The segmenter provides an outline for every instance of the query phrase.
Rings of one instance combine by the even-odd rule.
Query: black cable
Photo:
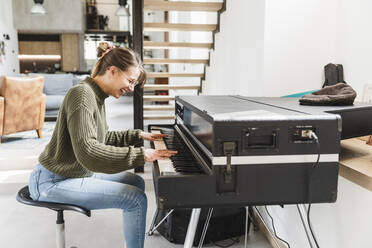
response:
[[[307,211],[307,219],[310,231],[317,248],[319,248],[319,245],[311,226],[310,219],[311,198],[311,184],[314,171],[315,168],[319,166],[320,154],[320,144],[318,138],[314,132],[312,131],[310,136],[313,137],[317,145],[317,148],[318,154],[316,163],[315,163],[310,172],[309,179],[308,193],[308,197],[309,203]]]
[[[319,248],[319,245],[315,236],[312,229],[310,221],[310,211],[311,203],[309,203],[307,214],[307,219],[309,226],[310,231],[317,247],[318,248]]]
[[[289,247],[287,248],[290,248],[290,244],[286,241],[278,236],[277,235],[276,230],[274,225],[274,221],[273,218],[269,212],[266,205],[265,204],[265,209],[270,218],[272,223],[272,227],[274,232],[275,237],[284,243]]]

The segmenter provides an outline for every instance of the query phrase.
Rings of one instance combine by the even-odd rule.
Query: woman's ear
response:
[[[113,76],[118,72],[117,68],[114,66],[110,66],[108,70],[109,70],[110,75]]]

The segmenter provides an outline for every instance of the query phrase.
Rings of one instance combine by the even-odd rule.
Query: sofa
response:
[[[70,73],[64,74],[39,74],[41,73],[35,74],[32,73],[28,75],[39,75],[44,77],[44,85],[43,92],[46,96],[46,106],[45,121],[55,121],[58,115],[58,112],[61,105],[65,96],[69,89],[75,85],[88,75],[77,76]]]

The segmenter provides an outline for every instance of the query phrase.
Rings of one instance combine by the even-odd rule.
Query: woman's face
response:
[[[125,92],[132,92],[137,83],[137,81],[140,75],[140,70],[136,67],[131,67],[127,69],[129,70],[123,71],[119,70],[117,67],[111,66],[109,69],[110,81],[108,84],[109,90],[109,94],[116,98],[118,98]]]

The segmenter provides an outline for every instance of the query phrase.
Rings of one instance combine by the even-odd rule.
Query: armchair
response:
[[[42,128],[44,123],[45,109],[45,94],[42,93],[43,89],[44,81],[43,77],[8,77],[2,76],[0,79],[0,136],[12,133],[29,130],[36,130],[39,138],[42,138]]]

